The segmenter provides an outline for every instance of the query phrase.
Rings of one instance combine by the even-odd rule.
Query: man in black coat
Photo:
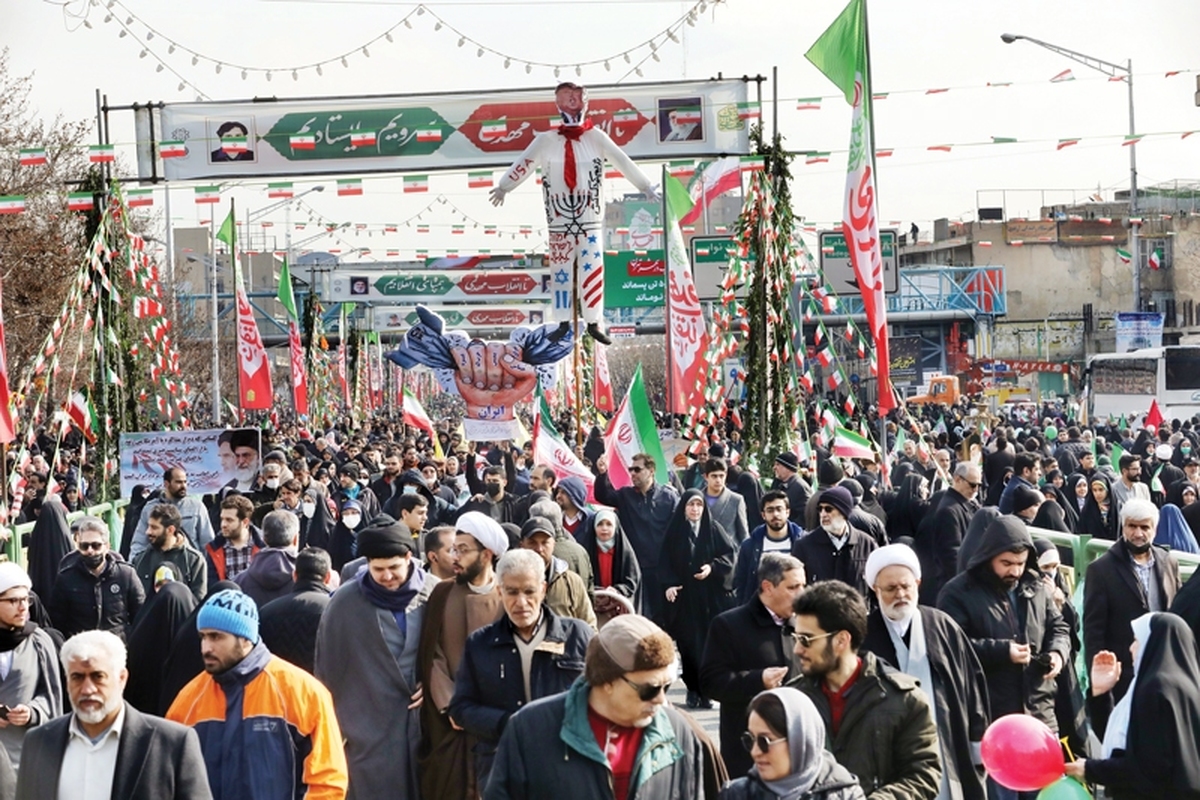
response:
[[[1085,663],[1090,665],[1097,652],[1105,650],[1115,653],[1122,666],[1120,679],[1113,691],[1114,701],[1123,697],[1133,676],[1133,665],[1130,647],[1134,638],[1130,623],[1142,614],[1170,610],[1181,584],[1178,562],[1169,551],[1153,544],[1160,511],[1151,501],[1133,497],[1120,510],[1122,536],[1107,552],[1089,565],[1084,586],[1083,631]]]
[[[157,800],[168,797],[178,800],[212,800],[207,774],[197,735],[192,728],[140,713],[121,698],[128,677],[125,646],[114,634],[102,631],[87,631],[69,639],[62,648],[61,659],[66,672],[68,692],[74,712],[30,730],[25,737],[17,786],[17,800],[56,800],[60,795],[60,784],[73,785],[82,793],[81,783],[108,756],[115,760],[111,787],[92,787],[93,791],[107,792],[107,796],[124,800]],[[95,745],[88,745],[88,738],[97,740]]]
[[[718,615],[711,623],[700,669],[701,694],[720,703],[720,750],[730,775],[741,776],[747,773],[753,762],[740,743],[740,736],[746,729],[748,704],[759,692],[781,686],[799,674],[791,640],[791,606],[806,586],[803,565],[794,557],[776,552],[768,552],[758,561],[757,574],[759,590],[747,603]]]
[[[771,489],[785,492],[788,498],[790,512],[790,520],[802,528],[804,524],[805,507],[812,493],[812,489],[798,474],[800,467],[799,460],[795,453],[786,450],[777,456],[774,465],[775,481]]]
[[[848,520],[854,506],[849,490],[835,485],[818,495],[818,510],[820,527],[793,544],[792,554],[804,564],[807,580],[811,583],[827,580],[839,580],[855,588],[865,597],[869,591],[864,579],[866,560],[878,545],[865,533],[852,527]]]
[[[77,520],[74,535],[76,550],[62,559],[58,575],[46,603],[46,609],[55,628],[68,638],[84,630],[98,629],[109,631],[124,640],[145,601],[145,590],[133,567],[108,549],[109,531],[104,521],[92,515]]]
[[[311,673],[313,669],[317,632],[321,618],[330,600],[330,592],[327,583],[331,569],[331,561],[327,552],[319,548],[306,548],[297,555],[295,566],[295,583],[290,594],[268,602],[260,611],[260,635],[270,652]]]
[[[931,703],[937,728],[942,767],[942,796],[962,800],[984,800],[986,793],[977,754],[989,720],[987,688],[984,674],[970,642],[959,626],[943,611],[916,603],[923,570],[914,551],[901,543],[877,549],[868,560],[866,579],[872,586],[878,602],[868,616],[863,648],[902,672],[917,678]]]
[[[1056,731],[1055,698],[1057,676],[1067,663],[1070,652],[1069,631],[1037,567],[1034,545],[1023,521],[1012,515],[1000,515],[987,526],[965,570],[950,581],[940,593],[938,607],[952,617],[970,639],[987,679],[991,719],[1014,713],[1028,713]]]
[[[923,576],[920,589],[920,604],[933,606],[942,587],[957,574],[958,553],[971,521],[978,508],[975,498],[982,479],[980,466],[969,462],[960,462],[955,468],[951,486],[943,494],[940,502],[932,513],[926,516],[919,527],[914,547],[921,564]]]

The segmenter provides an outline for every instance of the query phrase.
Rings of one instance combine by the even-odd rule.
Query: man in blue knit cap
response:
[[[345,797],[349,780],[342,740],[329,691],[309,673],[271,654],[260,640],[258,610],[252,598],[239,591],[227,590],[212,595],[201,608],[197,621],[205,672],[184,686],[166,714],[169,719],[193,727],[199,736],[214,800],[290,800],[301,795],[313,800],[338,800]],[[302,773],[295,765],[303,758]]]

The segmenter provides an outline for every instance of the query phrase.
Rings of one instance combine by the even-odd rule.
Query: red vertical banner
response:
[[[266,409],[273,405],[273,395],[269,362],[243,282],[240,270],[235,260],[233,267],[236,274],[236,293],[239,377],[239,407],[243,409]]]
[[[15,426],[11,406],[11,396],[7,371],[7,364],[5,334],[2,306],[0,306],[0,443],[6,444],[15,440]]]
[[[309,410],[304,352],[301,340],[299,326],[297,320],[289,320],[289,351],[290,357],[294,407],[298,416],[305,417],[309,414]]]
[[[594,365],[595,369],[594,392],[594,405],[597,411],[612,412],[616,410],[607,359],[607,346],[595,341],[594,346]]]

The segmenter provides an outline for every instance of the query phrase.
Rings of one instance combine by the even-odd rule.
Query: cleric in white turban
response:
[[[984,800],[986,792],[975,766],[980,763],[979,745],[989,721],[985,676],[969,639],[951,617],[936,608],[918,605],[918,589],[921,579],[921,568],[916,553],[905,544],[893,544],[875,550],[868,559],[864,575],[877,600],[868,617],[868,632],[862,648],[919,681],[922,690],[928,696],[937,728],[943,771],[938,800]]]

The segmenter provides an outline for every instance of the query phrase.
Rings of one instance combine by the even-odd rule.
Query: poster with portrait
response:
[[[227,486],[243,492],[251,491],[258,478],[261,461],[261,433],[255,428],[223,429],[129,433],[120,434],[119,453],[122,495],[128,497],[135,486],[142,485],[157,489],[162,483],[165,470],[176,466],[184,468],[188,476],[188,492],[195,495],[214,493]]]

